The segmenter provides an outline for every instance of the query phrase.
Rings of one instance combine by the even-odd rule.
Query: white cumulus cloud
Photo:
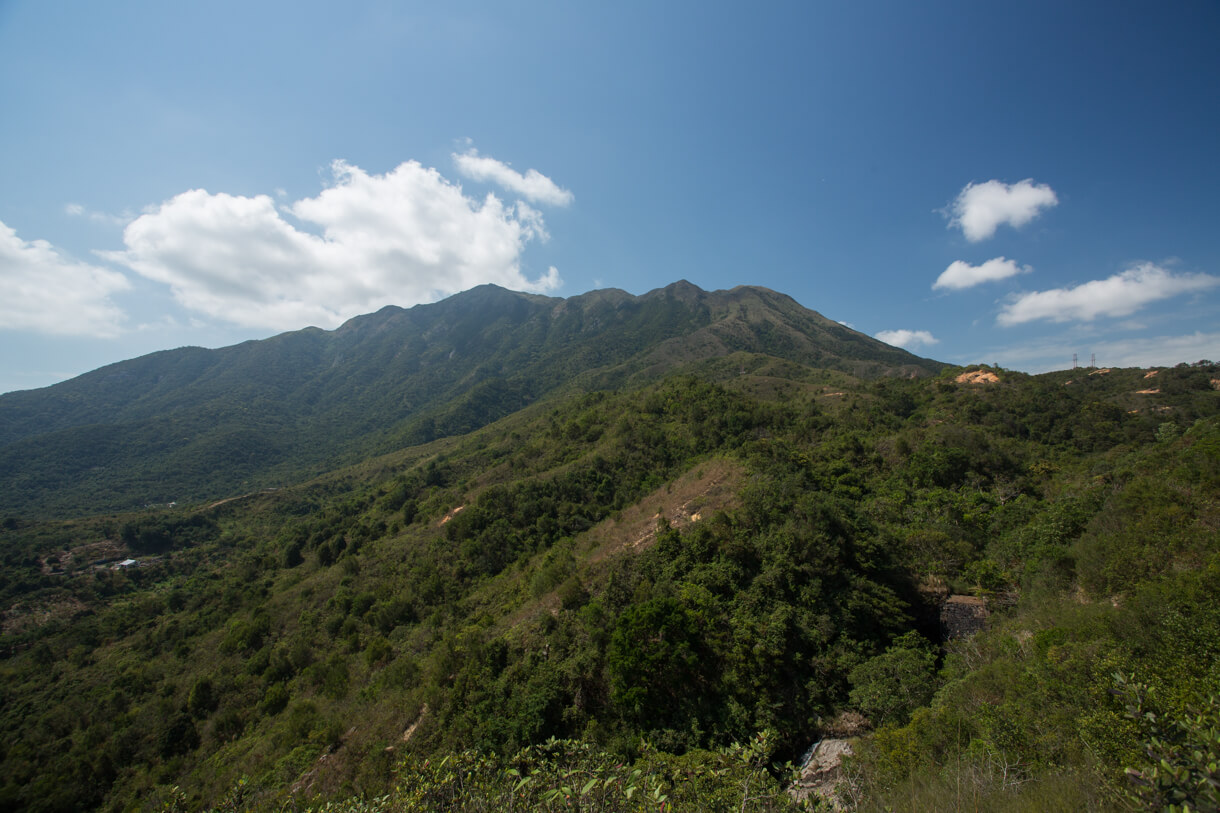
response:
[[[1032,271],[1031,266],[1019,266],[1014,260],[998,257],[987,261],[979,266],[972,266],[963,261],[955,261],[943,271],[933,285],[932,289],[944,289],[959,290],[969,288],[987,282],[1002,280],[1015,275]]]
[[[489,157],[481,156],[472,148],[463,153],[456,153],[452,156],[460,174],[477,182],[492,182],[533,202],[561,206],[568,206],[575,199],[570,191],[562,188],[549,178],[534,169],[529,169],[523,176],[509,165]]]
[[[1027,179],[1011,185],[993,179],[980,184],[971,183],[964,187],[950,208],[950,225],[960,227],[967,240],[976,242],[992,237],[998,226],[1005,224],[1020,227],[1031,221],[1044,209],[1057,205],[1058,199],[1052,188],[1046,184],[1035,184],[1032,179]]]
[[[176,299],[188,309],[242,325],[287,330],[308,325],[334,327],[351,317],[391,304],[409,305],[433,300],[485,283],[534,292],[554,291],[562,283],[554,267],[534,280],[525,276],[520,261],[528,242],[548,238],[541,214],[524,203],[507,204],[492,194],[476,201],[435,171],[411,160],[380,176],[341,161],[332,164],[333,183],[316,196],[279,208],[269,195],[247,197],[193,190],[180,194],[131,222],[123,233],[125,249],[101,254],[171,288]],[[313,228],[299,229],[288,215]]]
[[[112,337],[121,333],[124,314],[110,298],[112,294],[130,288],[130,282],[122,273],[67,259],[44,240],[26,241],[18,237],[15,231],[0,221],[0,329],[29,330],[47,334],[101,337]]]
[[[917,347],[934,345],[939,342],[929,331],[919,330],[897,329],[899,330],[884,330],[875,334],[875,338],[887,344],[909,350]]]
[[[1134,267],[1105,279],[1087,282],[1073,287],[1031,292],[1016,296],[1002,308],[997,320],[999,324],[1009,326],[1040,320],[1063,322],[1074,320],[1091,321],[1099,317],[1120,317],[1129,315],[1150,303],[1183,294],[1199,292],[1220,284],[1220,278],[1201,273],[1175,273],[1152,263],[1142,263]]]

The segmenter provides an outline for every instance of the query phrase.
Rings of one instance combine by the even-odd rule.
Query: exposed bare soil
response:
[[[87,609],[86,605],[74,596],[65,595],[56,597],[42,598],[29,602],[18,602],[3,612],[0,627],[4,635],[17,634],[38,628],[54,620],[69,618]]]
[[[456,515],[465,509],[466,505],[459,505],[447,512],[437,525],[443,525],[450,521]]]
[[[1000,379],[994,372],[983,370],[976,370],[963,373],[955,378],[955,383],[972,384],[984,384],[999,383]]]
[[[714,460],[699,464],[614,517],[609,518],[588,531],[583,544],[592,554],[593,561],[599,561],[616,552],[645,549],[655,543],[658,523],[663,517],[673,527],[680,529],[702,520],[716,512],[737,505],[737,492],[744,474],[739,464],[728,460]]]

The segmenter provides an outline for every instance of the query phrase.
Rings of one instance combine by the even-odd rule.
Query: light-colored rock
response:
[[[955,383],[976,384],[986,384],[997,383],[1001,380],[994,372],[983,370],[975,370],[963,373],[955,378]]]
[[[788,792],[796,801],[800,802],[815,796],[831,804],[834,809],[839,810],[845,809],[840,797],[841,786],[846,780],[843,774],[842,759],[853,754],[853,750],[850,741],[846,739],[824,739],[815,744],[801,769],[800,778],[788,788]]]

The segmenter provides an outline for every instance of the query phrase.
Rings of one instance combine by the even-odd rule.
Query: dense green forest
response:
[[[807,748],[856,719],[838,802],[855,810],[1034,810],[1215,809],[1220,768],[1220,368],[1209,363],[1159,370],[1078,370],[1034,376],[992,368],[993,383],[959,381],[960,367],[927,378],[865,377],[804,361],[741,351],[690,359],[675,372],[556,392],[470,432],[434,437],[297,484],[207,501],[57,520],[11,512],[1,526],[0,806],[31,811],[161,809],[777,810],[799,807],[784,791]],[[939,609],[949,593],[979,597],[991,613],[983,632],[945,640]]]

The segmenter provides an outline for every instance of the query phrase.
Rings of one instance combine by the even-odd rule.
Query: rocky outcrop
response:
[[[992,384],[1000,382],[1000,378],[993,372],[986,370],[973,370],[961,374],[954,379],[956,383],[969,384]]]
[[[965,595],[950,595],[942,606],[940,616],[943,640],[947,640],[976,633],[985,627],[989,612],[985,601],[977,597]]]
[[[843,770],[842,761],[844,757],[852,755],[853,751],[850,741],[845,739],[823,739],[812,747],[801,769],[800,778],[788,788],[788,792],[796,801],[801,802],[815,797],[819,800],[830,804],[834,810],[845,809],[840,799],[842,786],[846,781]]]

